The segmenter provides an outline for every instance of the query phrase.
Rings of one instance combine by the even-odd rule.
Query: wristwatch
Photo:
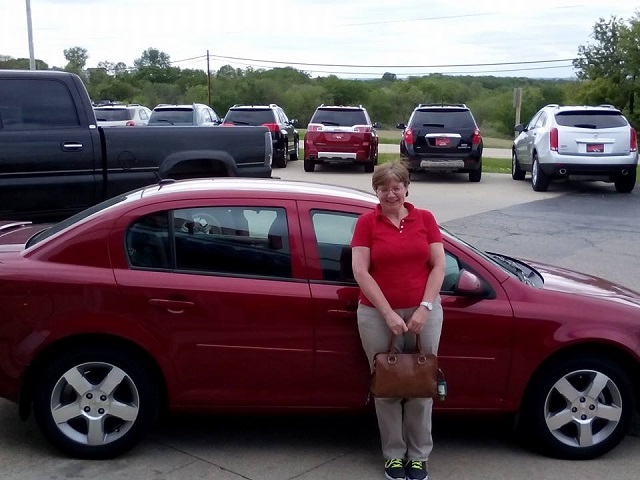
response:
[[[433,309],[433,303],[425,301],[421,301],[423,302],[420,302],[420,306],[424,306],[428,311],[432,311]]]

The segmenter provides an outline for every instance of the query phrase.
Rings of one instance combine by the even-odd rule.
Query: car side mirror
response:
[[[295,119],[290,119],[289,123],[294,126],[297,126],[298,124],[298,120],[294,118]]]
[[[475,274],[463,268],[460,271],[454,290],[457,293],[469,296],[482,296],[486,294],[486,291],[480,278]]]
[[[379,122],[375,122],[371,125],[375,128],[381,128],[382,126],[383,125]]]
[[[526,130],[525,126],[522,124],[517,124],[516,126],[515,124],[514,130],[519,133],[520,133]]]
[[[402,130],[406,129],[406,125],[403,123],[400,123],[396,124],[396,126],[397,129],[402,129]]]

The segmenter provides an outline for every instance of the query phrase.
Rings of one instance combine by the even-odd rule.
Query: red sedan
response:
[[[347,188],[286,181],[218,178],[176,182],[168,180],[112,199],[49,228],[16,222],[0,223],[0,396],[19,403],[23,417],[32,411],[45,437],[69,455],[86,458],[108,458],[130,449],[145,436],[160,410],[249,412],[364,408],[370,374],[355,325],[358,288],[352,277],[349,244],[356,217],[376,206],[376,196]],[[569,458],[592,458],[611,450],[625,435],[636,407],[640,360],[640,294],[584,274],[480,251],[444,231],[447,271],[441,295],[445,318],[439,355],[450,388],[446,401],[436,403],[437,411],[518,414],[520,430],[549,454]]]

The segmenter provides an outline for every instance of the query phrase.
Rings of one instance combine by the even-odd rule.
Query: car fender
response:
[[[162,160],[159,167],[159,173],[162,178],[166,178],[171,170],[183,163],[196,160],[202,160],[224,165],[225,170],[228,174],[235,175],[237,171],[235,159],[226,151],[216,150],[192,150],[173,153]],[[204,175],[208,172],[202,172]]]

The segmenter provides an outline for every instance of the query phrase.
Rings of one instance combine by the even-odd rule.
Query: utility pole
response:
[[[516,87],[513,92],[513,105],[515,109],[515,123],[516,125],[520,123],[521,112],[522,100],[522,88]]]
[[[207,81],[208,89],[208,104],[210,108],[211,106],[211,84],[210,69],[210,65],[209,50],[207,50],[207,77],[208,83]]]
[[[30,70],[36,70],[34,54],[33,38],[32,29],[31,11],[30,0],[26,0],[27,23],[28,33],[29,58]]]

